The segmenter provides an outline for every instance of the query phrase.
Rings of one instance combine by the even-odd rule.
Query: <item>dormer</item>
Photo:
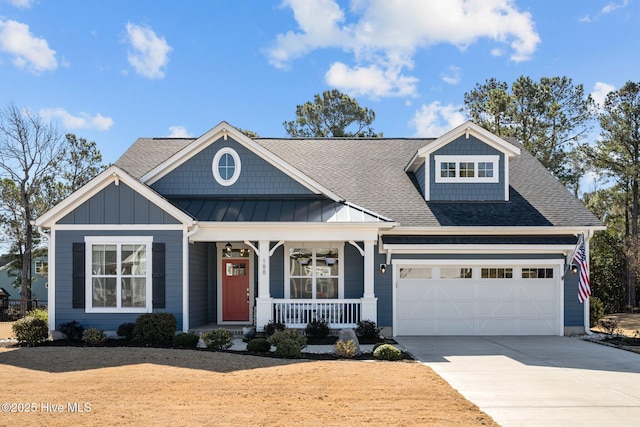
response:
[[[419,149],[405,170],[414,174],[425,201],[509,201],[509,159],[520,154],[519,148],[470,121],[468,121]]]

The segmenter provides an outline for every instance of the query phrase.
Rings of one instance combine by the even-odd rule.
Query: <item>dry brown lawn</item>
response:
[[[261,426],[318,425],[388,425],[497,426],[491,418],[465,399],[427,366],[413,362],[331,361],[297,361],[205,351],[140,348],[44,347],[30,348],[0,348],[1,401],[34,406],[35,413],[0,413],[0,426],[31,425],[257,425]],[[86,402],[88,412],[71,412],[68,403],[84,409]],[[55,405],[62,405],[62,412],[51,412]]]

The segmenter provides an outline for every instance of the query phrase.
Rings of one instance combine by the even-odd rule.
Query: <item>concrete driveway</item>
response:
[[[396,338],[397,342],[418,359],[432,368],[453,387],[503,426],[640,426],[640,355],[573,338],[556,337],[406,337]]]

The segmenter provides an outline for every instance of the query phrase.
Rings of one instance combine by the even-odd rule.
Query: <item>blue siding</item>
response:
[[[426,186],[425,179],[425,169],[426,163],[425,161],[415,172],[415,177],[417,182],[420,189],[421,194],[424,198],[425,194],[425,190]]]
[[[429,158],[430,166],[430,200],[434,201],[443,200],[482,201],[493,201],[505,199],[505,168],[504,154],[471,135],[468,140],[463,136],[460,137],[431,154]],[[466,155],[470,156],[479,155],[500,155],[498,173],[499,179],[499,183],[435,183],[435,177],[437,172],[434,155]]]
[[[348,243],[345,243],[344,250],[344,298],[349,299],[362,298],[364,291],[364,258],[357,249]],[[362,247],[362,242],[356,242]]]
[[[166,309],[155,309],[154,312],[167,312],[175,314],[178,324],[178,329],[182,330],[182,231],[164,230],[150,231],[115,231],[73,230],[75,231],[56,231],[55,250],[56,255],[55,266],[56,329],[59,329],[60,324],[76,320],[86,328],[94,327],[106,330],[116,330],[120,324],[127,322],[134,322],[139,315],[135,313],[86,313],[84,309],[72,309],[72,243],[77,242],[84,242],[84,236],[88,235],[109,236],[139,236],[154,235],[154,242],[164,242],[166,246]]]
[[[208,290],[209,288],[208,298],[209,304],[208,323],[217,323],[217,303],[218,299],[217,288],[217,268],[216,247],[216,243],[209,243],[208,258]]]
[[[121,182],[118,186],[113,183],[104,188],[64,217],[57,223],[62,224],[179,224],[179,221],[174,218],[157,206],[125,184]]]
[[[189,327],[191,328],[204,325],[210,322],[208,314],[209,308],[209,301],[208,250],[209,244],[198,242],[189,245]]]
[[[565,314],[564,322],[565,326],[584,326],[584,305],[580,303],[577,296],[578,294],[578,287],[579,275],[569,272],[565,275],[564,298],[564,308]]]
[[[156,182],[151,186],[158,192],[165,195],[305,195],[313,194],[312,192],[234,140],[230,138],[226,141],[221,139],[212,144]],[[241,163],[241,175],[233,185],[226,187],[217,183],[212,172],[212,162],[217,151],[224,147],[231,147],[238,153]]]
[[[392,281],[393,277],[390,266],[383,275],[378,268],[380,264],[386,263],[386,254],[375,253],[375,258],[374,267],[375,271],[374,276],[374,291],[377,298],[377,323],[379,327],[389,327],[393,325],[393,303],[392,299],[393,295]]]
[[[270,296],[274,298],[284,299],[284,246],[279,246],[271,257],[270,262]]]

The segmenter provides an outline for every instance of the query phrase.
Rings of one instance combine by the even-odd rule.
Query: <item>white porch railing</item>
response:
[[[278,299],[273,301],[273,318],[275,322],[279,322],[284,324],[289,328],[296,328],[300,329],[305,328],[310,321],[324,319],[332,329],[349,328],[355,328],[361,319],[361,299],[328,299],[324,300],[304,299]]]

